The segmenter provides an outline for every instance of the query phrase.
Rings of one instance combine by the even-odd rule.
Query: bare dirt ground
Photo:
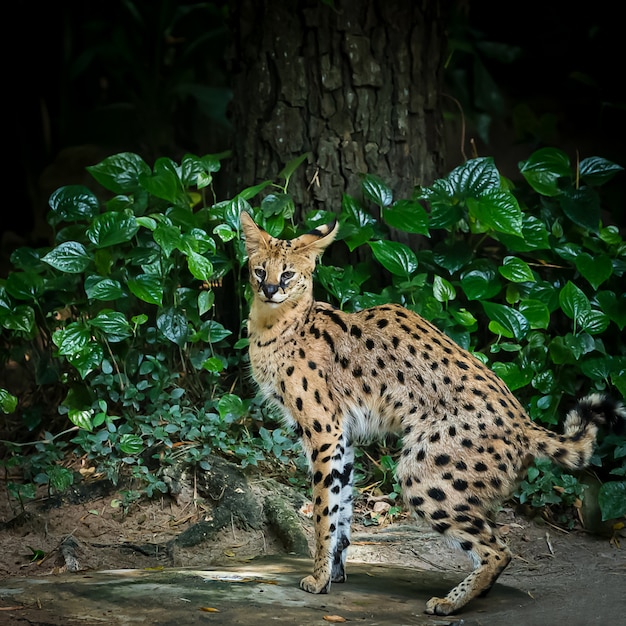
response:
[[[211,519],[211,506],[196,502],[178,503],[171,497],[136,502],[126,510],[120,505],[121,495],[113,491],[94,492],[80,502],[39,500],[28,503],[23,511],[8,499],[6,491],[0,486],[0,581],[17,577],[50,577],[75,569],[81,572],[107,569],[172,567],[202,567],[242,563],[261,555],[283,554],[288,550],[267,522],[257,529],[243,529],[234,522],[225,526],[210,540],[194,546],[166,550],[165,546],[199,521]],[[588,582],[606,583],[607,595],[598,606],[598,622],[584,622],[602,624],[602,603],[622,604],[626,615],[626,603],[623,592],[616,597],[611,590],[626,583],[626,547],[619,547],[626,534],[619,530],[611,537],[598,537],[581,530],[565,531],[542,520],[532,521],[505,507],[498,515],[497,523],[512,549],[514,560],[498,582],[520,589],[531,598],[549,596],[554,622],[547,613],[546,624],[560,623],[559,608],[573,593],[578,599],[586,593],[591,607],[598,603],[597,586],[592,589]],[[469,571],[469,564],[461,554],[449,549],[432,532],[416,527],[408,517],[400,515],[390,522],[384,502],[364,498],[357,502],[353,539],[349,560],[375,564],[393,564],[430,570],[459,573]],[[63,616],[47,612],[45,607],[17,606],[7,597],[0,597],[0,624],[36,624],[56,626],[67,623]],[[312,523],[307,517],[308,508],[305,503],[297,513],[310,543]],[[263,480],[249,482],[261,499],[268,494],[263,491]]]

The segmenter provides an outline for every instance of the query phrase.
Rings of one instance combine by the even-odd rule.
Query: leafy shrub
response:
[[[301,471],[302,456],[256,400],[246,382],[246,340],[240,332],[249,294],[242,278],[245,254],[238,223],[240,210],[248,210],[274,236],[294,236],[294,204],[287,192],[290,176],[306,155],[288,164],[279,176],[285,184],[261,183],[224,202],[214,201],[212,177],[219,170],[220,156],[185,156],[180,164],[159,158],[152,169],[137,155],[125,153],[110,157],[89,171],[109,195],[105,203],[85,187],[63,187],[51,196],[49,220],[55,231],[55,247],[47,250],[17,249],[11,258],[16,268],[0,286],[0,324],[3,328],[3,360],[21,363],[37,386],[62,389],[59,411],[77,430],[72,440],[60,436],[69,424],[62,422],[54,436],[47,430],[55,420],[30,406],[19,408],[27,428],[46,432],[40,458],[13,445],[11,464],[23,463],[27,480],[52,480],[55,490],[70,478],[50,472],[69,451],[87,455],[114,479],[123,467],[142,480],[147,493],[165,490],[158,468],[180,454],[204,466],[215,452],[232,455],[246,465],[270,457]],[[617,227],[602,224],[602,187],[622,168],[601,158],[586,159],[573,168],[564,152],[544,148],[520,164],[521,182],[503,179],[491,158],[472,159],[409,199],[394,199],[392,190],[374,175],[363,176],[363,198],[343,196],[340,237],[352,255],[350,264],[332,265],[342,246],[334,246],[317,272],[322,297],[348,311],[394,300],[421,314],[494,369],[527,406],[532,419],[555,427],[575,397],[591,391],[626,391],[626,360],[623,332],[626,321],[626,297],[622,292],[626,247]],[[599,494],[605,518],[625,515],[626,440],[613,434],[604,438],[594,460],[605,483]],[[542,505],[538,477],[549,472],[539,463],[519,496]],[[304,222],[310,228],[336,217],[328,211],[308,213]],[[387,484],[394,461],[387,456],[380,481]],[[560,493],[578,493],[576,485]],[[6,407],[11,395],[0,397]]]

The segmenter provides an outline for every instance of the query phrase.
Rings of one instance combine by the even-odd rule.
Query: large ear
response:
[[[257,225],[249,214],[243,210],[240,214],[240,221],[245,238],[246,249],[249,256],[260,247],[262,246],[266,247],[270,238],[269,234],[257,226]]]
[[[324,251],[334,240],[339,229],[339,224],[337,220],[317,227],[311,231],[293,240],[292,244],[299,253],[303,252],[310,256],[319,257]]]

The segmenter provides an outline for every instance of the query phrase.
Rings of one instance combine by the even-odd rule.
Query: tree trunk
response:
[[[323,209],[339,212],[343,192],[360,196],[360,178],[365,172],[378,175],[393,188],[395,197],[409,197],[416,184],[426,185],[442,174],[443,154],[442,120],[439,106],[442,60],[445,53],[444,21],[439,0],[337,0],[328,3],[321,0],[240,0],[233,14],[234,51],[230,60],[234,94],[232,109],[235,138],[229,194],[233,195],[243,188],[268,179],[276,181],[279,171],[292,159],[309,152],[306,164],[298,169],[290,181],[289,191],[302,210]]]

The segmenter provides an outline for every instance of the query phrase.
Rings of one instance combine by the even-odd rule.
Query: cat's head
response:
[[[309,232],[291,240],[283,240],[275,238],[256,225],[251,216],[245,211],[240,214],[241,225],[245,236],[245,242],[249,260],[250,282],[257,298],[270,305],[278,305],[287,301],[295,301],[312,288],[312,276],[316,262],[326,248],[335,238],[338,228],[337,221],[320,226]]]

